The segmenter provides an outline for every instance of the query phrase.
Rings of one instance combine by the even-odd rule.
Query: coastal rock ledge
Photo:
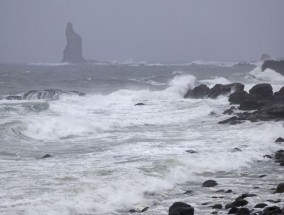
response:
[[[67,43],[65,48],[63,52],[63,58],[62,62],[75,63],[84,63],[85,61],[82,54],[82,39],[80,35],[75,32],[74,32],[72,23],[68,23],[66,29],[66,37]]]

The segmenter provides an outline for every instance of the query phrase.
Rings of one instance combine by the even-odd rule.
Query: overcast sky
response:
[[[72,22],[75,31],[83,37],[83,54],[86,59],[92,59],[108,61],[133,59],[135,61],[160,62],[187,62],[199,59],[222,61],[235,61],[259,59],[262,53],[267,53],[276,58],[284,56],[284,0],[0,0],[0,62],[60,62],[62,58],[62,52],[65,46],[65,30],[67,22]]]

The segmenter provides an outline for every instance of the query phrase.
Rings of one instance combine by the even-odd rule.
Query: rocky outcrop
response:
[[[189,89],[185,95],[184,98],[193,98],[197,99],[204,98],[209,98],[214,99],[221,95],[225,95],[230,93],[240,91],[244,89],[244,85],[240,83],[233,83],[231,84],[224,85],[222,84],[217,84],[210,89],[209,87],[204,84],[202,84],[198,86],[193,89]]]
[[[262,66],[262,71],[263,71],[268,68],[274,70],[279,73],[284,74],[284,60],[277,61],[271,60],[268,60],[264,61],[264,62]]]
[[[228,94],[232,92],[236,92],[244,89],[244,85],[240,83],[235,83],[231,84],[224,85],[220,84],[216,84],[213,88],[211,88],[208,94],[208,98],[212,98],[213,99],[219,97],[217,96]]]
[[[78,91],[69,91],[65,92],[61,90],[57,89],[47,89],[45,90],[35,90],[29,91],[20,95],[11,95],[6,97],[6,100],[43,100],[47,99],[49,100],[53,100],[60,99],[58,98],[62,95],[74,95],[83,96],[86,94]]]
[[[67,43],[65,48],[63,52],[63,58],[62,62],[75,63],[81,63],[85,62],[85,59],[83,58],[82,51],[82,39],[80,35],[75,32],[74,33],[73,27],[71,23],[68,23],[66,29],[66,37]]]
[[[209,92],[209,87],[204,84],[202,84],[198,86],[193,89],[189,89],[185,95],[184,98],[196,98],[194,99],[206,98]]]

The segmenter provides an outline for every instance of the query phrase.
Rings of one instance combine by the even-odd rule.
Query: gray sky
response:
[[[62,52],[65,46],[65,28],[67,22],[72,22],[75,31],[83,37],[83,54],[86,59],[92,59],[110,61],[116,60],[125,61],[131,58],[135,61],[160,62],[187,62],[199,59],[222,61],[234,61],[259,59],[262,53],[267,53],[276,58],[284,56],[284,11],[284,0],[279,0],[0,0],[0,62],[60,62],[62,58]]]

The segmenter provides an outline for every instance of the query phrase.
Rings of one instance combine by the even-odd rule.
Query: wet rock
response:
[[[282,161],[281,163],[280,161],[280,166],[284,166],[284,161]]]
[[[231,94],[230,94],[229,98],[229,102],[233,104],[240,104],[245,101],[249,101],[254,100],[253,96],[249,94],[245,91],[244,90],[240,90],[235,92]]]
[[[225,191],[225,193],[232,193],[232,190],[231,189],[227,189],[229,190]]]
[[[223,120],[218,122],[218,124],[227,124],[234,125],[239,124],[244,122],[242,121],[236,116],[233,117],[229,118],[230,119]]]
[[[272,203],[278,203],[282,201],[278,199],[279,200],[273,200],[269,199],[265,201]]]
[[[284,161],[284,150],[278,150],[275,154],[274,158],[276,162],[282,163],[280,162]]]
[[[186,150],[187,153],[194,154],[198,152],[194,150]]]
[[[231,115],[235,112],[231,109],[228,109],[224,111],[223,114],[230,115]]]
[[[192,205],[190,205],[182,202],[176,202],[169,208],[169,212],[168,215],[194,215],[194,208],[190,206]]]
[[[146,104],[142,103],[136,103],[135,106],[144,106]]]
[[[276,189],[275,193],[283,193],[284,191],[284,183],[280,183],[280,185],[279,183]]]
[[[235,214],[240,215],[250,215],[250,210],[247,208],[241,208],[237,210],[239,211]]]
[[[82,51],[82,39],[80,35],[76,33],[73,29],[73,25],[70,23],[68,23],[66,29],[66,37],[67,43],[65,48],[63,52],[63,58],[62,62],[75,63],[81,63],[85,62],[85,59],[83,58]]]
[[[284,142],[284,139],[281,137],[280,137],[274,141],[277,143],[279,143]]]
[[[185,95],[184,98],[193,98],[197,99],[206,98],[209,92],[209,87],[207,85],[203,84],[202,84],[198,86],[193,89],[189,89]]]
[[[212,214],[218,214],[218,211],[214,211],[212,212],[210,213]]]
[[[283,101],[284,99],[284,87],[282,87],[279,91],[274,93],[274,97],[276,101]]]
[[[272,207],[268,207],[263,210],[262,215],[283,215],[284,213],[281,209],[282,208],[280,208],[276,206],[270,206]]]
[[[240,105],[239,109],[242,110],[256,110],[264,106],[262,105],[264,104],[257,102],[259,101],[253,100],[244,100],[246,101],[242,101],[240,104]]]
[[[268,175],[259,175],[261,176],[257,176],[260,178],[266,177]]]
[[[277,61],[271,60],[268,60],[264,61],[264,62],[262,66],[262,71],[263,71],[268,68],[274,70],[279,73],[284,74],[284,60]]]
[[[44,159],[52,157],[53,156],[49,154],[45,154],[45,155],[40,158],[43,159]]]
[[[264,208],[269,205],[266,205],[268,204],[263,203],[259,203],[255,205],[254,208]]]
[[[253,95],[255,99],[259,101],[260,100],[274,100],[273,94],[273,90],[271,85],[266,83],[261,83],[263,84],[258,84],[253,86],[249,91],[250,95]]]
[[[216,204],[212,206],[212,209],[222,209],[222,205],[220,204]]]
[[[216,181],[214,180],[208,180],[203,183],[203,187],[214,187],[218,185]]]
[[[210,89],[208,94],[208,98],[210,98],[214,99],[221,95],[223,95],[231,93],[232,91],[235,92],[240,91],[244,89],[244,85],[240,83],[234,83],[232,84],[223,85],[221,84],[217,84],[212,88]]]
[[[184,192],[184,194],[192,194],[194,192],[190,190],[186,190],[188,191]]]
[[[227,209],[235,207],[240,207],[244,206],[248,204],[248,203],[249,202],[244,199],[238,199],[238,198],[233,202],[225,205],[226,210]]]
[[[253,197],[258,196],[256,194],[247,193],[243,194],[239,197],[243,199],[249,197]]]
[[[149,208],[150,207],[145,207],[141,209],[130,209],[129,212],[132,213],[139,213],[146,212]]]
[[[263,158],[273,159],[271,158],[274,158],[270,155],[264,155]]]
[[[228,214],[236,214],[238,212],[238,208],[235,207],[231,208],[228,212]]]
[[[233,148],[232,152],[239,152],[243,151],[239,148],[235,147],[236,148]]]

